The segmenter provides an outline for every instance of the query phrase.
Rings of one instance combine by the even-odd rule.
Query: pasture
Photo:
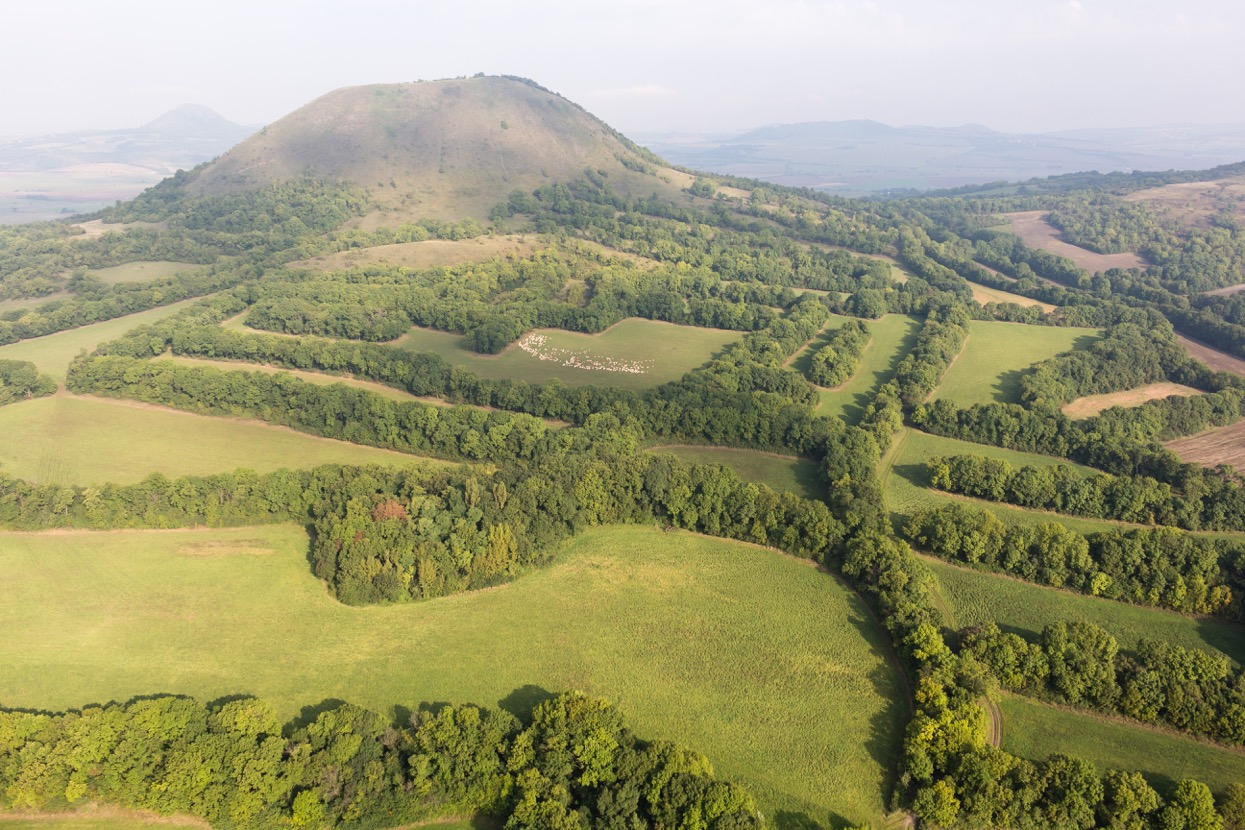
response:
[[[1015,234],[1027,245],[1070,260],[1079,267],[1092,273],[1105,271],[1114,268],[1129,268],[1144,269],[1146,262],[1134,253],[1102,254],[1068,243],[1062,239],[1058,230],[1046,221],[1047,212],[1038,210],[1004,214],[1011,220],[1010,226],[1003,228]]]
[[[1113,526],[1108,523],[1029,510],[945,493],[931,489],[924,465],[933,457],[968,453],[1005,460],[1014,467],[1027,466],[1044,467],[1064,463],[1089,476],[1094,470],[1055,457],[1016,451],[936,436],[913,429],[904,429],[897,436],[881,465],[880,478],[888,508],[894,517],[905,517],[920,508],[941,506],[951,502],[967,503],[990,510],[1006,524],[1030,524],[1055,521],[1081,532],[1090,532]]]
[[[978,403],[1019,403],[1020,381],[1025,371],[1035,363],[1067,351],[1086,348],[1100,337],[1099,331],[1092,329],[1026,325],[1015,323],[973,320],[969,324],[969,333],[962,351],[947,370],[940,385],[931,396],[936,399],[948,399],[963,407]]]
[[[485,355],[470,351],[461,335],[417,327],[392,344],[397,348],[438,353],[453,365],[460,365],[485,379],[513,378],[539,384],[555,378],[570,386],[594,385],[618,387],[640,391],[674,380],[705,363],[744,334],[739,332],[679,325],[630,317],[595,335],[543,328],[528,333],[497,355]]]
[[[1088,418],[1115,406],[1126,407],[1136,407],[1148,401],[1162,399],[1172,396],[1186,397],[1203,394],[1200,390],[1176,383],[1160,382],[1125,391],[1085,396],[1070,402],[1062,407],[1063,414],[1072,419]]]
[[[935,576],[949,627],[958,629],[993,621],[1003,628],[1033,641],[1047,624],[1063,620],[1084,620],[1097,624],[1111,633],[1119,642],[1121,650],[1132,650],[1141,638],[1157,638],[1179,646],[1223,654],[1245,666],[1245,628],[1224,622],[1185,616],[1171,611],[1134,605],[1033,584],[1006,576],[954,565],[928,557],[922,557]]]
[[[0,347],[0,359],[32,361],[41,372],[47,373],[63,383],[69,363],[81,350],[92,351],[101,343],[118,337],[137,326],[156,322],[174,314],[199,300],[198,297],[114,319],[19,342]]]
[[[0,409],[0,467],[6,474],[37,483],[75,484],[134,483],[155,471],[170,477],[219,473],[241,468],[264,472],[285,467],[307,468],[328,463],[351,464],[446,464],[450,463],[301,433],[255,421],[204,416],[125,400],[60,395],[11,404]]]
[[[1245,420],[1237,423],[1192,436],[1169,442],[1164,447],[1174,452],[1186,463],[1195,463],[1210,467],[1222,464],[1230,465],[1239,470],[1245,470]]]
[[[743,480],[766,485],[778,492],[788,492],[809,499],[819,499],[824,497],[825,485],[820,482],[817,465],[811,460],[746,449],[694,445],[654,446],[650,451],[673,455],[686,463],[697,464],[719,464],[729,467]]]
[[[460,240],[429,240],[352,249],[288,263],[288,267],[326,271],[343,270],[374,265],[426,269],[484,262],[496,258],[518,257],[526,258],[549,245],[532,234],[512,234],[508,235],[483,236]]]
[[[88,274],[110,285],[137,282],[143,282],[179,274],[189,274],[206,270],[209,266],[205,265],[170,261],[136,261],[115,266],[88,270]]]
[[[1057,753],[1069,754],[1092,761],[1102,773],[1108,770],[1138,771],[1163,795],[1168,795],[1181,779],[1197,779],[1209,785],[1214,792],[1220,792],[1229,784],[1245,781],[1245,752],[1220,746],[1170,731],[1153,728],[1121,718],[1111,718],[1059,708],[1016,696],[1003,695],[1000,702],[1003,715],[1003,750],[1033,760],[1041,760]]]
[[[841,418],[851,425],[857,423],[866,407],[881,386],[892,378],[900,362],[915,344],[920,322],[905,315],[888,314],[880,319],[866,322],[870,332],[870,340],[863,353],[856,374],[838,389],[821,391],[817,414]],[[812,351],[824,342],[819,339],[792,361],[792,367],[797,368],[801,359],[810,360]],[[835,318],[836,327],[851,318]]]
[[[720,776],[752,785],[768,817],[786,810],[795,822],[876,821],[885,810],[888,771],[899,749],[906,710],[904,687],[888,658],[887,640],[860,600],[834,578],[799,560],[751,545],[640,526],[594,528],[562,547],[557,563],[506,586],[416,604],[352,608],[336,603],[308,570],[306,533],[298,527],[280,525],[219,530],[1,535],[0,562],[9,588],[1,608],[0,698],[7,706],[58,709],[158,692],[190,694],[206,701],[238,692],[265,697],[287,718],[327,700],[347,700],[395,714],[440,702],[531,705],[547,691],[577,689],[617,701],[638,735],[680,741],[706,754]]]

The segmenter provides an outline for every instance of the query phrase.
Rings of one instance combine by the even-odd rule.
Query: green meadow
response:
[[[1245,628],[1220,621],[1191,617],[1165,610],[1140,606],[1037,585],[1001,575],[962,567],[926,557],[925,561],[935,576],[942,608],[950,627],[959,629],[994,621],[1003,629],[1034,640],[1047,624],[1063,620],[1085,620],[1101,626],[1115,637],[1123,650],[1133,649],[1141,638],[1155,638],[1184,647],[1221,653],[1245,666]]]
[[[862,356],[858,370],[843,386],[836,390],[822,390],[817,414],[841,418],[851,425],[858,422],[865,408],[882,385],[893,377],[900,362],[915,344],[920,325],[916,319],[902,315],[889,314],[875,321],[866,321],[870,332],[870,340]],[[802,361],[811,360],[811,353],[824,341],[819,338],[809,349],[799,355],[792,363],[793,368],[798,368]],[[849,318],[837,318],[836,327],[844,322]]]
[[[629,317],[599,334],[592,335],[553,329],[540,329],[529,333],[498,355],[483,355],[470,350],[460,335],[417,327],[395,342],[394,346],[410,350],[434,352],[486,379],[514,378],[540,384],[555,377],[568,385],[598,385],[643,390],[680,378],[689,371],[700,366],[744,335],[740,332],[678,325]]]
[[[1004,460],[1016,467],[1028,465],[1040,467],[1068,464],[1088,476],[1095,473],[1092,469],[1054,457],[1005,449],[942,437],[908,428],[901,431],[882,462],[880,476],[888,508],[897,520],[910,515],[917,509],[941,506],[953,502],[970,503],[993,512],[1007,525],[1058,522],[1078,532],[1086,533],[1120,526],[1112,523],[1029,510],[1003,504],[957,496],[930,489],[930,482],[924,466],[933,457],[968,453]]]
[[[31,361],[38,367],[39,371],[50,374],[63,383],[70,362],[82,350],[91,351],[101,343],[115,339],[135,327],[156,322],[167,317],[196,302],[200,298],[194,298],[142,312],[0,347],[0,359]]]
[[[741,479],[759,484],[764,484],[779,492],[789,492],[804,498],[821,499],[826,486],[820,482],[816,464],[811,460],[751,450],[710,446],[676,445],[655,447],[650,451],[671,454],[685,462],[695,464],[719,464],[732,468]]]
[[[89,270],[88,274],[108,284],[116,284],[147,281],[179,274],[190,274],[206,270],[209,266],[205,265],[170,261],[136,261],[115,266]]]
[[[309,435],[255,421],[210,417],[115,399],[60,395],[0,406],[0,467],[6,474],[37,483],[80,484],[138,482],[154,471],[170,477],[228,472],[240,467],[263,472],[285,467],[306,468],[324,464],[448,464],[441,461]]]
[[[719,775],[749,782],[769,817],[786,810],[798,821],[877,821],[882,814],[907,712],[903,685],[888,657],[887,639],[856,595],[810,564],[755,546],[636,525],[593,529],[564,545],[555,564],[502,587],[408,605],[351,607],[338,604],[308,570],[306,533],[299,527],[282,525],[218,530],[0,535],[0,567],[6,575],[6,601],[1,603],[0,700],[7,706],[55,710],[155,693],[189,694],[205,700],[241,693],[266,697],[287,718],[327,700],[347,700],[401,716],[404,710],[445,702],[530,704],[546,692],[575,688],[617,701],[637,734],[683,742],[710,757]]]
[[[1042,760],[1056,753],[1069,754],[1092,761],[1102,773],[1110,769],[1141,772],[1149,783],[1166,796],[1181,779],[1199,779],[1218,792],[1233,783],[1245,782],[1245,752],[1219,746],[1190,737],[1150,728],[1121,719],[1110,719],[1055,707],[1005,694],[1000,701],[1003,718],[1003,750],[1033,760]]]
[[[989,402],[1019,403],[1019,383],[1024,371],[1037,362],[1071,350],[1088,348],[1101,334],[1094,329],[1026,325],[1015,323],[973,320],[969,324],[969,334],[963,350],[944,375],[943,381],[933,394],[933,398],[950,400],[962,407]]]

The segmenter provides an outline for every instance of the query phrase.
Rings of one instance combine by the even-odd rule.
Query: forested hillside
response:
[[[84,557],[106,532],[286,526],[306,542],[296,568],[335,607],[410,642],[419,676],[437,680],[426,618],[484,637],[469,597],[503,596],[549,574],[588,573],[617,622],[533,643],[532,689],[558,682],[541,705],[503,713],[478,696],[497,667],[465,648],[436,699],[396,696],[381,713],[351,705],[356,682],[386,687],[400,667],[379,652],[357,678],[275,657],[266,672],[306,678],[298,708],[277,715],[249,686],[222,693],[184,668],[230,652],[202,649],[203,624],[146,582],[84,604],[69,573],[51,597],[20,593],[1,622],[31,647],[30,671],[63,671],[69,647],[38,627],[41,602],[68,608],[65,637],[92,642],[116,664],[79,685],[78,711],[29,697],[31,682],[1,685],[0,809],[74,812],[90,802],[199,818],[219,827],[387,827],[473,816],[487,827],[579,827],[1240,827],[1245,811],[1245,682],[1240,661],[1245,607],[1245,486],[1230,464],[1187,463],[1165,444],[1230,428],[1245,416],[1245,376],[1190,356],[1190,340],[1245,358],[1231,288],[1245,281],[1240,219],[1227,208],[1199,225],[1134,196],[1168,185],[1237,176],[1240,170],[1074,177],[893,200],[857,200],[669,169],[565,100],[517,79],[479,78],[334,92],[207,165],[81,221],[0,230],[0,405],[16,419],[46,396],[169,416],[169,423],[265,424],[309,440],[386,449],[392,463],[317,466],[297,457],[275,472],[198,465],[117,483],[48,449],[21,474],[0,474],[0,557],[15,576],[51,567],[22,540],[67,537]],[[567,553],[602,526],[670,551],[693,534],[735,541],[728,551],[776,574],[768,547],[808,564],[828,603],[854,609],[834,631],[793,629],[779,591],[768,608],[723,588],[691,555],[633,572]],[[1092,270],[1013,233],[1015,215],[1039,212],[1081,253],[1133,251],[1145,268]],[[1105,768],[1060,729],[1069,717],[1089,718],[1123,747]],[[276,556],[266,545],[178,546],[168,566],[187,576],[206,557]],[[716,615],[734,606],[769,646],[718,657],[739,633]],[[138,455],[145,436],[119,429],[98,441],[107,453]],[[502,623],[511,636],[557,608],[547,600]],[[158,279],[118,279],[115,266],[166,262]],[[1131,402],[1074,418],[1078,400],[1115,394]],[[142,324],[104,330],[100,323],[190,300]],[[143,642],[160,644],[168,674],[150,683]],[[618,657],[562,667],[569,643]],[[1214,763],[1151,750],[1154,731]],[[282,582],[255,599],[276,612],[290,599]],[[0,438],[0,462],[15,468],[21,435]],[[669,597],[629,616],[627,598],[647,591]],[[549,130],[558,134],[557,163],[534,160]],[[471,166],[483,147],[495,149],[498,169]],[[1146,396],[1156,384],[1178,384],[1184,395]],[[411,265],[434,243],[439,265]]]

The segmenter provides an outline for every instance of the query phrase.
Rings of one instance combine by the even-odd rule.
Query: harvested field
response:
[[[1224,371],[1245,376],[1245,360],[1233,356],[1181,335],[1177,335],[1178,339],[1191,357],[1204,363],[1214,371]]]
[[[1058,230],[1046,222],[1047,211],[1025,211],[1006,214],[1011,220],[1010,230],[1028,245],[1071,260],[1078,266],[1092,272],[1099,272],[1114,268],[1144,268],[1146,264],[1137,254],[1127,253],[1104,255],[1070,244],[1060,238]]]
[[[344,251],[289,263],[290,267],[302,267],[326,271],[347,269],[372,265],[385,265],[425,269],[488,261],[496,257],[516,256],[522,258],[528,257],[549,244],[532,235],[504,235],[491,237],[485,236],[462,240],[433,240],[385,245]]]
[[[1167,382],[1161,382],[1119,392],[1086,396],[1075,400],[1065,405],[1061,410],[1068,418],[1077,419],[1090,417],[1112,407],[1134,407],[1149,401],[1175,396],[1187,397],[1203,394],[1200,390],[1179,384]]]
[[[970,282],[974,300],[983,305],[991,302],[1000,303],[1013,303],[1025,307],[1038,307],[1047,313],[1055,311],[1057,306],[998,289],[988,287]]]
[[[1203,295],[1210,296],[1230,296],[1245,291],[1245,283],[1243,283],[1203,292]]]
[[[1166,448],[1176,453],[1184,461],[1190,463],[1198,463],[1208,467],[1213,467],[1220,464],[1226,464],[1245,471],[1245,420],[1232,425],[1167,443]]]

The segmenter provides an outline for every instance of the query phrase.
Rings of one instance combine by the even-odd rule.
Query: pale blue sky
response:
[[[210,3],[169,0],[7,0],[0,35],[0,135],[136,126],[182,103],[201,103],[240,123],[265,124],[331,89],[348,85],[469,75],[478,72],[525,75],[585,106],[624,132],[737,130],[768,123],[869,118],[892,124],[956,125],[972,121],[1006,131],[1041,131],[1078,127],[1243,122],[1241,78],[1245,78],[1245,4],[1223,0],[1185,0],[1179,4],[1146,0],[841,0],[618,0],[609,4],[568,0],[422,2],[377,0],[214,0]]]

